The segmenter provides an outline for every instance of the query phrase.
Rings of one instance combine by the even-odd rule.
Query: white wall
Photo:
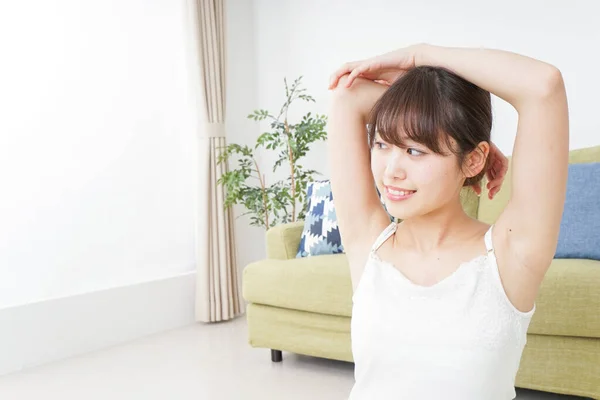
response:
[[[0,307],[4,307],[157,279],[195,270],[194,238],[195,123],[190,101],[185,48],[185,0],[142,0],[81,2],[76,0],[35,1],[2,3],[0,10],[0,47],[3,51],[0,66],[0,188]]]
[[[190,59],[192,48],[187,0],[158,0],[96,1],[60,0],[54,1],[0,2],[0,110],[0,188],[0,374],[86,352],[194,322],[195,230],[199,112],[196,105],[194,71]]]
[[[255,10],[252,0],[226,0],[226,8],[225,12],[226,22],[226,77],[227,81],[226,102],[226,129],[228,143],[237,143],[247,145],[252,145],[259,134],[259,124],[245,117],[259,106],[257,100],[258,84],[256,79],[257,71],[256,44],[255,38],[256,28]],[[234,213],[236,219],[234,225],[236,242],[237,260],[240,284],[244,266],[253,261],[261,259],[265,257],[264,242],[264,230],[249,225],[250,221],[249,216],[241,216],[245,211],[242,206],[234,206]],[[230,167],[236,168],[235,162],[231,162]]]
[[[254,79],[257,90],[257,107],[278,110],[283,100],[283,77],[291,79],[303,74],[306,87],[318,102],[292,109],[291,116],[297,118],[308,111],[326,113],[328,97],[327,85],[329,75],[344,62],[365,58],[418,42],[450,46],[482,46],[508,50],[528,55],[552,63],[561,69],[565,79],[569,97],[571,132],[571,149],[600,144],[600,123],[597,117],[597,94],[600,89],[597,67],[600,57],[595,50],[600,42],[600,29],[596,22],[599,7],[596,2],[532,1],[525,2],[514,0],[500,2],[427,0],[423,1],[371,0],[308,0],[298,1],[254,0],[254,15],[256,67]],[[516,131],[517,115],[511,105],[494,97],[494,119],[493,140],[506,155],[511,154]],[[328,174],[324,144],[315,145],[306,165]],[[243,259],[256,259],[260,255],[247,249],[239,249]],[[235,96],[246,94],[248,89],[243,86],[231,88]],[[233,63],[244,61],[248,54],[233,54]],[[262,250],[264,239],[257,235],[254,239],[257,248]],[[264,156],[263,163],[270,165],[270,156]]]

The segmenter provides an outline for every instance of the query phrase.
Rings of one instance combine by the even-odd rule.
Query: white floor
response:
[[[149,337],[116,347],[51,364],[0,377],[0,400],[36,400],[40,399],[81,400],[134,400],[269,399],[286,400],[346,399],[353,383],[353,364],[338,362],[284,353],[283,363],[271,363],[269,349],[253,349],[248,345],[245,318],[241,317],[233,321],[211,325],[199,324]],[[577,398],[523,390],[518,390],[518,400],[564,400]]]

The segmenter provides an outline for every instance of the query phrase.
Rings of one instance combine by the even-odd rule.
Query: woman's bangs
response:
[[[389,144],[402,148],[408,147],[407,140],[420,144],[437,154],[447,154],[442,149],[450,144],[449,136],[445,132],[445,114],[438,98],[432,87],[411,87],[402,87],[390,88],[379,100],[373,108],[370,120],[371,126],[375,126],[382,140]]]

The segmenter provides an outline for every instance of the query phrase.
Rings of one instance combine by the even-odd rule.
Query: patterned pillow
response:
[[[310,182],[308,185],[306,197],[308,204],[304,227],[296,258],[328,254],[336,254],[344,252],[338,227],[331,188],[329,180]]]
[[[308,184],[306,197],[308,204],[306,217],[299,247],[296,258],[327,254],[338,254],[344,252],[337,221],[333,197],[329,180],[311,182]],[[382,197],[377,189],[376,190],[385,209]],[[395,220],[390,214],[390,221]]]

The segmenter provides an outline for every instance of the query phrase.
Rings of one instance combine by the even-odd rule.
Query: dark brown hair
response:
[[[491,144],[492,113],[490,93],[450,71],[441,67],[421,66],[408,71],[392,84],[373,107],[368,122],[368,134],[369,144],[372,148],[376,131],[385,142],[406,149],[404,137],[423,145],[433,152],[442,155],[451,155],[443,150],[448,148],[457,158],[461,168],[465,159],[483,140]],[[465,180],[464,186],[469,186],[481,180],[488,167],[488,158],[483,169],[478,175]],[[456,145],[452,145],[451,139],[455,139]]]

